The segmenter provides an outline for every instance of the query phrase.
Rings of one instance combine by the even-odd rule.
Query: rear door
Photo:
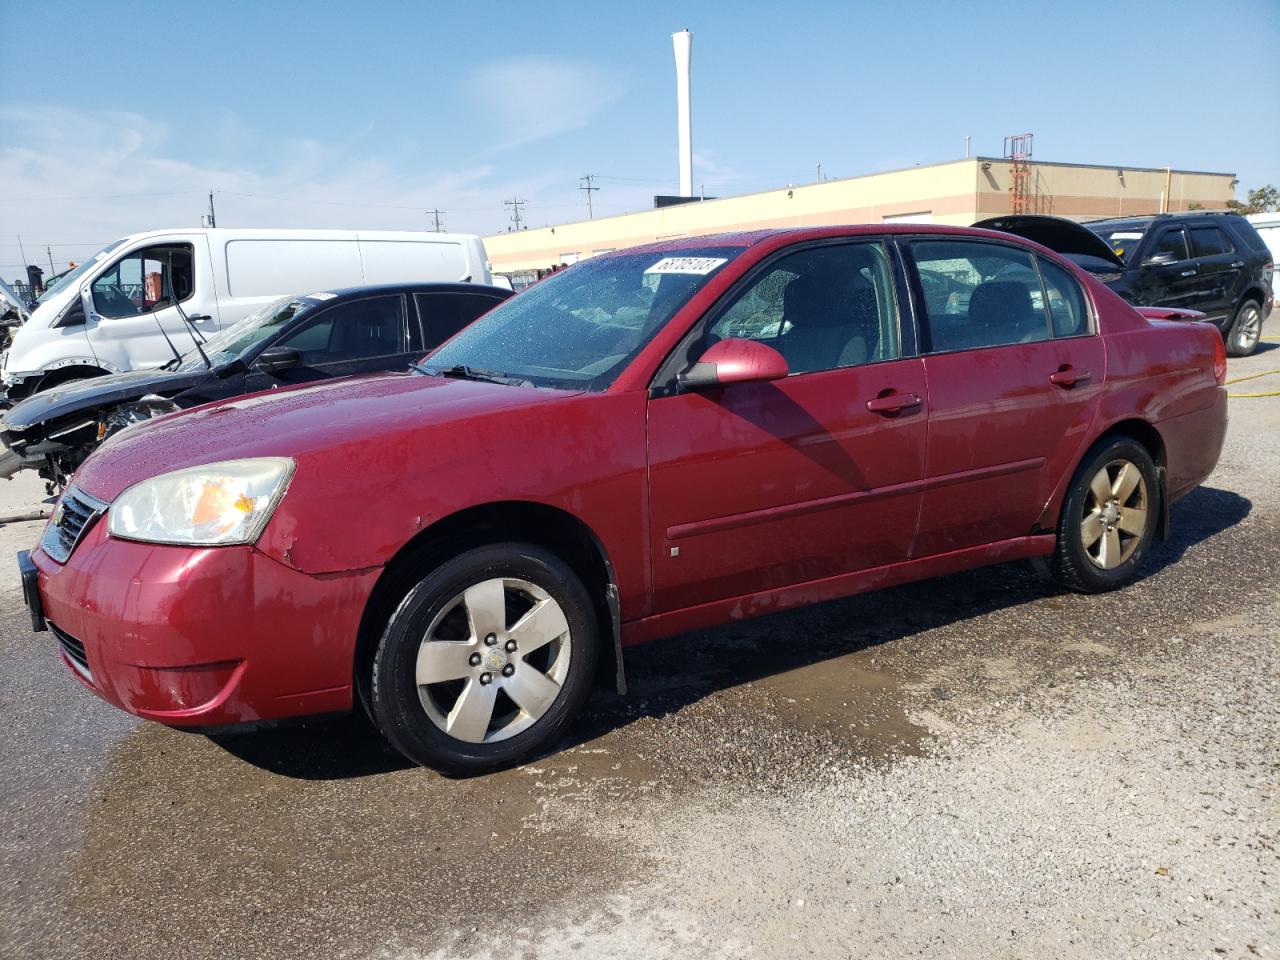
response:
[[[1223,321],[1233,313],[1238,296],[1243,290],[1246,280],[1246,251],[1236,249],[1231,239],[1221,227],[1211,222],[1190,224],[1187,231],[1191,254],[1198,272],[1199,297],[1193,308],[1205,312],[1212,320]]]
[[[694,330],[688,356],[694,360],[710,343],[727,338],[755,338],[781,351],[792,373],[781,381],[740,384],[708,391],[680,392],[661,376],[647,407],[654,612],[662,612],[905,560],[916,523],[926,430],[925,386],[922,360],[903,355],[890,254],[883,242],[826,243],[783,254],[763,265]]]
[[[921,237],[907,242],[916,273],[945,280],[958,295],[941,302],[924,298],[921,337],[930,406],[925,487],[912,557],[926,556],[1028,535],[1059,479],[1072,464],[1097,404],[1104,372],[1104,353],[1081,286],[1067,270],[1020,247],[981,240]]]
[[[296,327],[265,343],[263,349],[287,348],[299,351],[301,363],[296,367],[270,372],[251,366],[245,385],[250,391],[372,371],[404,369],[422,354],[410,348],[410,333],[405,298],[402,294],[383,294],[344,302],[320,310]]]

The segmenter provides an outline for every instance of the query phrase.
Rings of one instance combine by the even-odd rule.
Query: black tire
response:
[[[1261,339],[1263,321],[1260,304],[1254,299],[1245,299],[1241,303],[1224,337],[1227,352],[1230,357],[1243,357],[1253,353]]]
[[[1134,580],[1141,562],[1155,535],[1162,506],[1163,491],[1160,487],[1158,472],[1147,448],[1128,436],[1117,436],[1100,440],[1086,455],[1072,480],[1061,510],[1054,553],[1045,559],[1044,567],[1052,579],[1067,589],[1083,593],[1099,593],[1123,587]],[[1131,464],[1140,474],[1145,502],[1139,534],[1125,533],[1115,519],[1108,528],[1105,521],[1115,514],[1102,515],[1093,508],[1098,498],[1091,491],[1091,484],[1103,469],[1114,470],[1113,465],[1121,462]],[[1091,552],[1095,547],[1101,553],[1112,529],[1123,560],[1107,568]],[[1098,516],[1105,532],[1091,546],[1085,543],[1084,525],[1087,516]],[[1138,516],[1138,494],[1133,492],[1125,498],[1128,504],[1115,508],[1132,523]]]
[[[390,618],[373,657],[370,697],[373,720],[391,744],[413,762],[453,774],[472,774],[507,767],[552,743],[585,704],[595,674],[600,636],[595,609],[581,580],[563,560],[541,547],[525,543],[499,543],[463,552],[432,571],[409,591]],[[538,717],[518,705],[506,685],[533,676],[525,672],[510,680],[500,667],[489,673],[486,662],[473,666],[476,675],[419,687],[417,675],[418,656],[430,629],[435,637],[452,629],[451,639],[466,641],[475,622],[461,594],[470,587],[498,579],[531,585],[559,605],[568,633],[533,652],[502,653],[508,634],[486,649],[484,638],[471,637],[470,656],[508,656],[511,671],[540,671],[534,659],[541,657],[562,673],[554,700]],[[503,739],[477,743],[452,736],[443,728],[450,695],[456,709],[465,690],[474,695],[488,694],[498,705],[484,727],[491,737],[501,731],[494,724],[504,716],[514,716]],[[521,588],[512,587],[503,594],[506,608],[503,618],[513,629],[520,619]],[[499,715],[504,703],[516,710]],[[558,658],[568,649],[564,665]],[[491,679],[482,683],[481,670]]]

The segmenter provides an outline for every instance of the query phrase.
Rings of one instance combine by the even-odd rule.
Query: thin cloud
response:
[[[557,136],[586,126],[600,114],[620,100],[629,90],[621,74],[597,65],[541,58],[517,58],[492,63],[477,69],[470,77],[469,85],[481,110],[501,124],[502,136],[485,152],[491,154]]]

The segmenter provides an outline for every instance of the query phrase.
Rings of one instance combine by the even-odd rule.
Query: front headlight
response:
[[[131,486],[112,503],[108,511],[110,535],[120,538],[166,544],[221,545],[252,543],[262,531],[286,489],[295,465],[289,458],[258,458],[214,463],[164,474]]]

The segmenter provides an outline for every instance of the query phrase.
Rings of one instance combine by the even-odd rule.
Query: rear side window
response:
[[[942,352],[1048,340],[1051,333],[1039,276],[1031,253],[991,243],[964,240],[948,241],[917,241],[911,246],[926,305],[924,341],[927,352]]]
[[[435,348],[483,314],[501,302],[500,298],[478,293],[451,292],[417,293],[415,299],[421,324],[421,334],[416,325],[411,325],[411,350],[429,350]]]
[[[1089,321],[1083,292],[1079,284],[1068,272],[1052,262],[1040,258],[1039,265],[1047,299],[1054,337],[1069,337],[1089,334]]]
[[[299,330],[278,342],[275,346],[296,349],[301,353],[303,366],[313,366],[407,353],[406,329],[399,294],[364,299],[335,306],[323,311]]]
[[[1195,258],[1215,256],[1232,253],[1233,248],[1231,243],[1222,230],[1215,226],[1209,225],[1197,225],[1190,228],[1191,254]]]
[[[1187,245],[1184,230],[1180,227],[1167,230],[1158,237],[1156,243],[1149,256],[1154,257],[1167,253],[1175,262],[1188,259]]]
[[[769,344],[784,355],[793,374],[821,371],[897,358],[899,354],[897,313],[894,299],[891,267],[883,244],[876,241],[811,247],[782,257],[769,267],[736,299],[710,330],[712,341],[733,338],[755,339]]]

